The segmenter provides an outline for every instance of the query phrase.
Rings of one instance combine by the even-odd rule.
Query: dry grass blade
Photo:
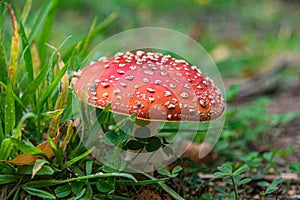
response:
[[[55,110],[64,109],[66,105],[67,101],[68,91],[68,75],[66,71],[61,80],[61,90],[58,95],[54,109]],[[56,135],[59,126],[60,120],[60,116],[55,119],[51,121],[46,137],[49,135],[52,137]],[[57,54],[58,60],[58,64],[59,70],[62,70],[65,65],[61,58],[61,56],[59,52]],[[48,44],[46,44],[50,47],[56,50],[57,50],[56,48]]]
[[[18,55],[20,47],[20,39],[18,31],[18,24],[15,16],[14,11],[10,5],[6,2],[4,2],[4,4],[8,9],[10,13],[12,25],[13,31],[12,41],[11,46],[11,50],[10,65],[8,70],[12,86],[16,78],[16,74],[18,63]]]

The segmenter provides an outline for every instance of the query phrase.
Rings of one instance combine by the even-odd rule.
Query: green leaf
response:
[[[70,195],[71,191],[71,188],[70,187],[66,185],[67,186],[61,186],[57,187],[54,191],[56,195],[56,197],[61,198],[65,197],[69,195]]]
[[[84,196],[82,196],[82,199],[94,199],[92,198],[93,196],[93,190],[90,184],[88,182],[86,185],[86,190]]]
[[[175,166],[177,167],[173,168],[172,173],[173,174],[179,173],[183,168],[180,166]]]
[[[230,164],[226,163],[224,164],[220,167],[217,167],[217,170],[218,168],[221,172],[229,174],[232,174],[232,166]]]
[[[118,133],[114,131],[112,131],[106,132],[103,138],[104,142],[109,145],[119,146],[120,145],[128,140],[130,136],[121,130]]]
[[[160,139],[157,137],[153,136],[147,139],[146,150],[149,152],[153,152],[158,150],[162,145]]]
[[[217,172],[213,174],[215,175],[214,176],[217,178],[223,178],[229,175],[227,173]]]
[[[51,169],[49,170],[50,172],[51,173],[47,172],[46,174],[53,174],[53,170],[48,166],[44,166],[45,164],[49,164],[49,162],[45,160],[41,159],[37,159],[35,162],[35,164],[33,166],[32,170],[32,174],[31,178],[33,179],[33,178],[37,173],[42,172],[43,172],[42,169],[44,169],[48,167],[48,169]]]
[[[0,185],[11,183],[16,182],[19,180],[19,176],[11,174],[1,174],[0,177]]]
[[[139,141],[135,140],[131,140],[129,141],[128,141],[126,145],[127,149],[134,150],[139,150],[143,148],[144,148],[145,144]]]
[[[270,183],[269,183],[265,181],[261,181],[257,183],[259,184],[258,185],[262,187],[266,187],[270,186]]]
[[[278,191],[278,187],[274,186],[270,186],[266,189],[265,194],[267,194],[265,195],[270,194],[276,191],[277,189]]]
[[[87,160],[86,163],[86,175],[90,175],[92,172],[93,160]]]
[[[236,184],[241,185],[246,184],[252,181],[252,179],[250,178],[246,178],[241,180]]]
[[[79,192],[81,193],[76,194],[76,197],[72,199],[75,199],[73,200],[82,199],[82,197],[86,191],[86,188],[84,188]]]
[[[160,174],[163,175],[170,176],[171,174],[167,169],[163,168],[160,168],[156,171]]]
[[[54,199],[54,200],[56,199],[55,196],[50,193],[43,190],[38,189],[29,187],[24,187],[24,186],[21,188],[31,195],[36,196],[41,198],[50,199]]]
[[[10,137],[12,133],[12,131],[15,126],[15,101],[14,101],[12,88],[10,82],[7,87],[6,93],[5,104],[5,114],[4,118],[5,126],[5,135],[6,137]]]
[[[273,180],[271,184],[273,186],[277,186],[282,183],[283,179],[284,178],[277,178]]]
[[[54,171],[51,167],[46,165],[42,165],[40,169],[36,172],[34,173],[36,174],[33,174],[33,170],[35,170],[35,166],[33,165],[22,165],[18,166],[18,172],[19,174],[34,175],[34,176],[37,175],[51,175],[55,172]]]
[[[249,166],[248,168],[248,164],[247,166],[246,164],[242,166],[237,169],[233,174],[235,176],[239,175],[243,173],[248,170]]]
[[[111,193],[111,192],[115,191],[115,189],[114,184],[107,181],[103,180],[100,179],[96,185],[97,190],[101,192],[107,193]]]
[[[84,183],[82,182],[73,182],[71,186],[71,190],[74,194],[78,196],[80,194],[83,189]]]

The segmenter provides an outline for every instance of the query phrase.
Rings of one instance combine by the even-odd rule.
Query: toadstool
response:
[[[172,56],[154,52],[149,52],[137,51],[134,53],[129,52],[123,53],[118,53],[111,57],[104,57],[73,74],[72,83],[79,98],[83,100],[85,95],[88,104],[103,109],[111,104],[110,110],[112,112],[128,116],[134,115],[139,121],[148,122],[158,121],[179,122],[193,121],[194,122],[203,122],[212,120],[221,116],[225,109],[225,104],[220,90],[211,79],[202,73],[196,66],[192,66],[184,60],[173,58]]]

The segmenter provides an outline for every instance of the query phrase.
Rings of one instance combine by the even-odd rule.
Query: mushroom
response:
[[[140,127],[150,127],[151,133],[145,136],[150,137],[156,134],[153,130],[157,130],[157,122],[203,122],[212,120],[221,116],[225,109],[225,104],[220,90],[209,77],[205,76],[196,66],[192,66],[184,60],[174,58],[169,55],[153,52],[136,51],[135,53],[128,52],[124,53],[118,53],[111,57],[104,57],[73,74],[72,83],[80,100],[85,99],[91,105],[103,109],[111,104],[110,111],[116,113],[128,116],[134,115],[140,125],[133,130],[137,130]]]

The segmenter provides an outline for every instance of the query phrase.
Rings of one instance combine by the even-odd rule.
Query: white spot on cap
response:
[[[206,107],[206,103],[202,98],[199,102],[201,106],[201,107],[205,108]]]
[[[164,104],[166,105],[168,109],[174,109],[175,107],[176,106],[169,101],[168,101]]]
[[[124,87],[128,86],[127,85],[126,83],[120,82],[120,85]]]
[[[119,94],[120,93],[120,89],[116,89],[112,92],[114,92],[114,94]]]
[[[187,99],[189,97],[188,93],[184,92],[183,91],[180,95],[182,98]]]
[[[168,73],[163,71],[160,73],[163,77],[164,76],[168,75]]]
[[[171,88],[175,89],[176,87],[176,85],[171,83],[170,86]]]
[[[147,78],[143,78],[143,82],[146,83],[150,82],[149,81],[149,79]]]
[[[124,78],[127,80],[133,80],[134,78],[134,76],[133,75],[129,75]]]
[[[103,92],[103,97],[106,98],[108,97],[108,93],[106,91],[104,94]]]
[[[144,73],[149,75],[153,75],[154,74],[153,71],[149,70],[145,70]]]
[[[186,83],[185,85],[184,83],[184,87],[188,89],[192,88],[191,87],[190,85]]]
[[[154,93],[156,91],[152,88],[146,88],[147,91],[151,93]]]
[[[120,74],[124,74],[126,72],[124,70],[120,70],[120,69],[116,71]]]
[[[155,98],[151,97],[148,98],[150,102],[151,103],[155,101]]]
[[[101,82],[101,85],[105,88],[109,86],[110,85],[106,82]]]
[[[129,67],[131,70],[135,70],[137,67],[133,65]]]
[[[166,97],[171,96],[171,92],[169,91],[165,91],[165,95]]]
[[[155,84],[157,85],[161,84],[162,81],[160,80],[155,80]]]

